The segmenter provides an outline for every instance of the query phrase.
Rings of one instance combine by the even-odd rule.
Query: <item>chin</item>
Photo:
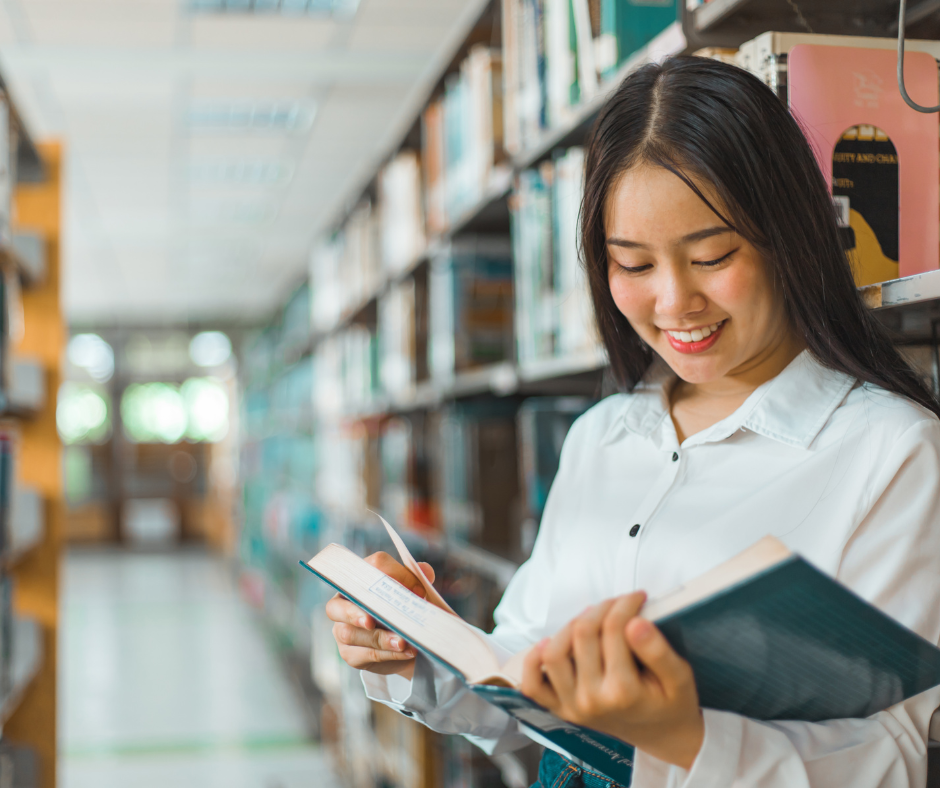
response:
[[[700,357],[693,357],[685,356],[670,349],[664,354],[660,355],[678,377],[687,383],[694,384],[707,384],[723,378],[727,373],[727,366],[714,357],[709,357],[704,354]]]

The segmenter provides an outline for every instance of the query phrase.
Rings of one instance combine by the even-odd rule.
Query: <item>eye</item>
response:
[[[621,271],[632,274],[635,273],[640,273],[647,270],[651,269],[653,265],[647,264],[636,266],[628,266],[617,263],[618,267]]]
[[[719,265],[721,263],[726,261],[738,250],[734,249],[725,255],[720,258],[714,260],[706,261],[694,261],[694,264],[704,267],[710,267]]]

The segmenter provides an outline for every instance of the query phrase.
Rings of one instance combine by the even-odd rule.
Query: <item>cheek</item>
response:
[[[619,311],[633,324],[640,321],[650,310],[650,299],[643,287],[637,280],[630,280],[625,276],[612,271],[609,277],[609,285],[612,297]]]
[[[710,300],[728,312],[732,317],[736,315],[741,317],[749,313],[766,313],[770,311],[772,296],[771,288],[758,264],[752,263],[730,267],[713,278],[709,285],[707,294]]]

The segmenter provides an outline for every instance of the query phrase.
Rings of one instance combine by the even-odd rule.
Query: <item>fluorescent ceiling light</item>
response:
[[[306,15],[320,17],[329,17],[346,20],[351,19],[357,11],[360,0],[188,0],[189,11],[196,13],[243,13],[299,15]]]
[[[200,226],[233,225],[267,225],[273,222],[277,214],[277,205],[270,200],[244,200],[238,201],[226,200],[196,201],[191,207],[188,213],[190,224]]]
[[[317,104],[312,101],[244,101],[199,101],[191,104],[187,116],[188,125],[191,129],[206,132],[247,132],[254,133],[277,132],[300,133],[308,131],[311,127],[317,111]]]
[[[206,159],[191,163],[189,167],[189,178],[192,183],[209,185],[228,184],[254,185],[265,186],[287,184],[292,178],[294,171],[293,163],[288,161],[253,159]]]

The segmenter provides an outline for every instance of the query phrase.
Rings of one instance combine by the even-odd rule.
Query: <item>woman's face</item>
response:
[[[792,337],[781,299],[775,296],[768,266],[755,246],[729,229],[683,181],[663,168],[641,165],[626,172],[613,186],[605,207],[609,286],[616,305],[642,339],[663,358],[681,379],[691,384],[705,384],[749,370],[775,354]],[[695,183],[718,210],[724,210],[713,190],[703,183]]]

